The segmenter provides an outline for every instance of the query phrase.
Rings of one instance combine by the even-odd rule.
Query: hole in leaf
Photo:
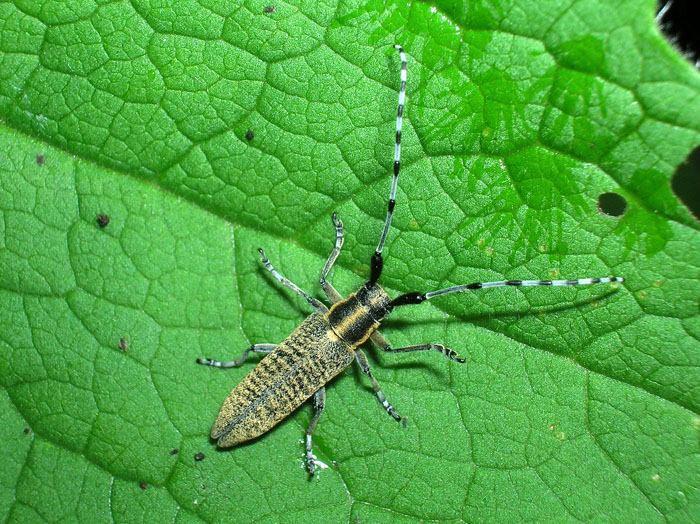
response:
[[[627,203],[626,199],[617,193],[608,192],[601,194],[598,198],[598,207],[600,212],[606,215],[618,218],[625,214]]]
[[[657,12],[656,21],[662,31],[673,45],[688,56],[692,61],[696,61],[700,55],[700,31],[698,31],[697,0],[658,0],[657,5]]]
[[[674,193],[696,218],[700,216],[700,146],[689,155],[685,162],[678,167],[671,180],[671,186]]]

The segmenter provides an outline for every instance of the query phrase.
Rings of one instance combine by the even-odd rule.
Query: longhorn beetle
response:
[[[263,250],[259,249],[263,266],[284,286],[293,290],[304,298],[316,312],[307,317],[281,344],[255,344],[246,349],[238,359],[230,362],[222,362],[211,359],[197,359],[197,363],[222,368],[241,367],[250,352],[267,354],[249,374],[233,389],[224,402],[210,433],[222,449],[261,436],[313,396],[315,412],[306,431],[306,464],[310,476],[314,475],[317,463],[312,450],[312,435],[325,405],[325,385],[354,361],[368,378],[376,395],[388,414],[399,422],[404,421],[384,395],[370,368],[367,358],[359,346],[369,339],[381,350],[390,353],[404,353],[418,351],[436,351],[459,363],[466,361],[444,345],[428,343],[393,349],[377,329],[395,307],[418,304],[442,295],[473,290],[506,286],[561,286],[616,282],[623,282],[622,277],[585,278],[569,280],[512,280],[464,284],[429,292],[410,292],[393,299],[377,284],[383,269],[382,252],[391,224],[400,169],[401,133],[407,75],[407,61],[402,46],[394,45],[400,54],[401,65],[392,184],[385,223],[377,248],[371,259],[370,281],[344,299],[326,278],[340,252],[344,239],[342,223],[335,212],[331,217],[336,231],[335,245],[321,273],[320,284],[326,296],[333,304],[330,309],[281,275],[271,264]]]

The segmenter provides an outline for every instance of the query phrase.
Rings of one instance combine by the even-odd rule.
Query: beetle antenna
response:
[[[398,178],[400,170],[401,138],[403,112],[405,100],[405,95],[407,76],[407,60],[403,48],[397,44],[393,47],[398,50],[401,62],[400,85],[398,97],[398,104],[396,126],[396,137],[393,170],[393,177],[386,218],[384,228],[377,247],[371,261],[371,273],[369,283],[372,285],[377,282],[381,274],[383,266],[382,252],[388,233],[391,223],[395,202]]]
[[[620,277],[603,277],[599,278],[586,278],[567,280],[510,280],[467,284],[450,287],[426,293],[412,292],[400,296],[390,302],[391,307],[407,305],[418,304],[438,296],[472,290],[510,286],[556,286],[585,285],[603,283],[624,282],[624,278]]]

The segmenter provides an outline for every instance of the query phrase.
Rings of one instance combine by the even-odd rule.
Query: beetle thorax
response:
[[[391,311],[389,305],[391,298],[378,284],[364,284],[359,290],[333,305],[328,313],[328,320],[334,332],[350,345],[357,346],[366,341],[373,331],[379,327],[380,323]]]

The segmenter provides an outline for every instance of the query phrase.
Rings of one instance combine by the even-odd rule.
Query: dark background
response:
[[[658,2],[657,10],[659,14],[657,21],[662,31],[673,45],[684,55],[686,59],[697,66],[700,59],[700,14],[700,0],[674,0],[668,1],[662,0]],[[677,196],[690,210],[696,218],[700,217],[700,148],[697,148],[677,170],[672,180],[672,189]]]
[[[697,0],[670,0],[672,1],[660,0],[657,6],[657,13],[663,12],[660,19],[656,21],[660,24],[662,30],[674,44],[678,48],[684,53],[687,54],[689,59],[694,62],[700,57],[700,15],[697,14],[700,9],[700,2]]]

